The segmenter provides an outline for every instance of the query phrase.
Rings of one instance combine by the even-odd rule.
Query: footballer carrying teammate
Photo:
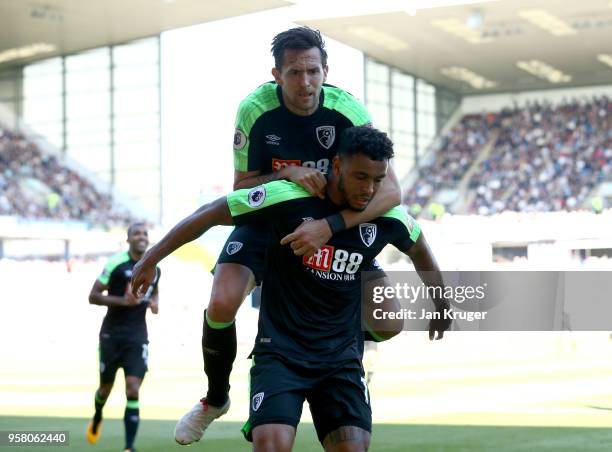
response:
[[[283,245],[280,240],[305,221],[329,218],[344,208],[362,211],[367,208],[386,176],[390,159],[393,155],[392,143],[384,133],[368,127],[354,127],[343,131],[337,154],[333,159],[323,199],[312,195],[299,185],[286,181],[275,181],[249,189],[239,190],[202,207],[179,223],[157,244],[148,251],[134,268],[132,289],[137,295],[154,280],[157,263],[182,245],[195,239],[215,225],[245,224],[264,220],[272,225],[265,270],[257,338],[252,352],[250,416],[242,431],[256,451],[286,452],[292,449],[304,401],[308,401],[319,440],[327,452],[360,452],[368,449],[371,435],[371,412],[369,394],[362,366],[363,338],[361,334],[361,271],[367,268],[379,252],[390,243],[409,256],[425,284],[439,286],[443,284],[438,266],[418,225],[401,206],[394,208],[368,223],[339,231],[310,258],[294,254],[295,242]],[[429,339],[441,338],[450,325],[450,319],[430,320]],[[447,300],[433,300],[438,312],[449,307]]]

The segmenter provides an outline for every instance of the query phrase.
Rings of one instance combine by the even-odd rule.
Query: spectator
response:
[[[125,225],[131,221],[129,214],[114,205],[109,195],[98,192],[88,180],[62,164],[55,156],[42,154],[35,144],[29,142],[22,136],[0,128],[0,215],[14,215],[27,218],[41,219],[76,220],[84,221],[92,225],[108,227],[115,225]]]

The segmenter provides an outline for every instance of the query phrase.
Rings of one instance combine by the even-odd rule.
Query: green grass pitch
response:
[[[594,451],[609,451],[612,443],[612,429],[595,428],[511,427],[428,425],[399,425],[383,424],[374,426],[374,435],[370,450],[374,452],[406,452],[410,451],[429,452],[480,452],[553,451],[557,452]],[[106,419],[99,443],[93,446],[86,443],[84,433],[88,419],[69,418],[11,417],[0,415],[0,430],[68,430],[70,434],[70,447],[52,447],[0,446],[1,451],[57,451],[100,452],[121,451],[123,446],[123,423],[121,419]],[[138,452],[196,451],[229,452],[251,450],[250,444],[245,441],[239,431],[241,425],[233,422],[218,422],[212,425],[203,441],[187,448],[177,445],[172,438],[175,421],[142,420],[136,444]],[[294,450],[298,452],[313,452],[322,450],[316,439],[313,425],[306,423],[300,425]]]

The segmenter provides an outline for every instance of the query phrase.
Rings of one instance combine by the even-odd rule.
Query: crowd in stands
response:
[[[114,205],[111,197],[97,190],[90,181],[66,166],[55,156],[42,153],[37,146],[21,135],[13,133],[0,127],[0,215],[17,216],[32,219],[48,219],[84,221],[91,225],[106,227],[124,225],[130,222],[130,214]]]
[[[443,136],[441,145],[432,164],[422,167],[419,177],[405,199],[405,203],[409,205],[417,204],[423,206],[427,204],[435,193],[445,188],[454,188],[460,181],[470,167],[480,151],[489,139],[491,131],[496,127],[497,117],[488,115],[470,115],[464,117],[455,127]]]
[[[603,182],[612,182],[612,102],[607,96],[585,100],[573,100],[557,105],[546,103],[535,103],[519,108],[505,110],[495,115],[467,116],[452,130],[439,150],[434,163],[430,166],[421,168],[420,177],[409,192],[405,202],[409,205],[425,206],[442,188],[455,189],[487,141],[494,139],[490,153],[472,174],[468,183],[468,189],[474,191],[473,201],[467,207],[467,213],[486,215],[504,211],[539,212],[583,209],[593,195],[593,189]]]
[[[489,214],[507,210],[525,212],[572,210],[581,208],[594,188],[606,180],[612,180],[612,102],[606,96],[587,102],[572,101],[556,107],[550,104],[534,104],[513,112],[501,121],[499,135],[489,158],[483,162],[470,181],[469,187],[476,189],[476,197],[468,209],[470,213]]]

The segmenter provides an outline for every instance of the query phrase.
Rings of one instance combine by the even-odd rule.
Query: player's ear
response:
[[[332,167],[334,174],[335,177],[338,177],[340,175],[341,165],[341,157],[337,155],[333,157],[332,163]]]
[[[275,67],[273,67],[271,71],[273,77],[277,84],[282,85],[281,74],[281,72]]]
[[[323,68],[323,83],[325,83],[327,79],[328,69],[328,65],[324,65]]]

